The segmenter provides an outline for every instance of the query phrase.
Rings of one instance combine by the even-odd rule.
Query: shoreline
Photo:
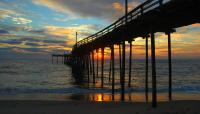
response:
[[[133,114],[200,114],[200,110],[199,105],[200,107],[200,101],[191,101],[193,100],[187,101],[183,101],[185,100],[179,101],[163,102],[159,102],[157,108],[153,108],[151,107],[151,103],[147,103],[135,102],[136,103],[130,102],[101,102],[81,101],[50,101],[30,100],[0,100],[0,113],[3,114],[82,114]]]
[[[68,94],[50,93],[35,93],[27,94],[23,93],[25,94],[18,94],[4,95],[0,95],[0,101],[3,100],[30,100],[49,101],[84,101],[82,102],[89,101],[89,102],[96,101],[101,102],[103,101],[108,102],[112,102],[113,101],[111,93],[97,93],[79,94]],[[176,100],[180,101],[178,100],[200,100],[200,94],[182,93],[184,92],[175,93],[175,91],[172,95],[172,99],[176,101]],[[137,93],[126,93],[125,96],[125,102],[146,102],[146,100],[145,93],[141,92],[140,93],[136,92]],[[157,98],[158,102],[167,102],[168,100],[168,93],[158,93]],[[121,97],[120,93],[116,93],[114,96],[114,101],[120,102],[121,101]],[[152,95],[153,94],[149,93],[149,100],[147,101],[151,101]]]

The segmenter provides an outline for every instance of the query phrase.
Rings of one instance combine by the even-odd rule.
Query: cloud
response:
[[[14,34],[10,34],[10,32],[6,30],[0,28],[0,38],[2,36],[6,37],[9,36],[7,37],[14,36],[16,35]],[[0,39],[0,41],[1,41],[1,40]]]
[[[43,44],[46,44],[44,43],[51,44],[57,44],[65,46],[67,45],[64,45],[64,43],[65,41],[50,40],[47,39],[45,40],[37,38],[19,38],[21,39],[18,38],[16,39],[10,39],[1,41],[1,43],[16,44],[17,45],[21,44],[25,42],[26,46],[28,44],[30,44],[31,47],[31,44],[36,44],[37,42],[38,46],[41,45],[47,46]]]
[[[116,2],[112,4],[112,6],[115,10],[119,11],[123,11],[123,7],[124,8],[121,3],[117,2]]]
[[[20,47],[22,43],[27,42],[22,46],[34,47],[41,46],[58,45],[63,46],[58,48],[64,48],[64,46],[69,48],[73,46],[75,43],[75,34],[78,30],[78,36],[79,40],[88,36],[95,32],[99,30],[98,26],[94,25],[75,25],[67,27],[63,27],[50,25],[51,26],[45,26],[42,28],[35,29],[27,26],[23,26],[8,25],[0,24],[0,30],[5,33],[6,31],[11,34],[0,34],[0,36],[4,37],[5,35],[8,39],[12,39],[10,40],[6,40],[0,41],[2,43],[10,45],[8,46],[13,46],[20,45]],[[15,33],[17,34],[12,34]]]
[[[34,54],[38,54],[36,55],[41,54],[49,54],[49,51],[48,50],[44,48],[45,49],[41,48],[25,48],[14,47],[10,48],[6,48],[7,52],[11,52],[12,55],[14,52],[15,56],[17,54],[24,55],[28,55],[33,54],[33,55],[31,58],[35,55]]]
[[[28,30],[28,32],[36,34],[44,34],[45,32],[45,30],[43,29],[33,30],[35,29],[32,29]]]
[[[13,12],[9,10],[0,10],[0,19],[5,19],[3,18],[9,17],[10,14],[13,14]]]
[[[34,30],[33,29],[31,26],[23,25],[4,24],[0,23],[0,30],[4,30],[10,33],[8,34],[0,34],[0,36],[15,37],[23,38],[26,37],[35,37],[42,38],[44,36],[43,31],[42,29]]]
[[[13,1],[5,0],[1,0],[0,3],[0,15],[2,14],[6,14],[10,17],[11,16],[19,17],[21,16],[25,16],[30,15],[28,16],[33,16],[37,15],[37,14],[29,10],[25,9],[24,9],[26,4],[28,3],[28,0],[11,0]]]
[[[9,32],[5,30],[0,29],[0,34],[9,34]]]
[[[81,34],[83,38],[84,37],[85,38],[86,36],[84,35],[87,35],[92,32],[96,32],[98,28],[94,25],[79,25],[77,26],[66,27],[52,26],[46,26],[44,29],[44,33],[47,35],[58,37],[66,37],[66,39],[70,40],[75,38],[75,34],[78,30],[80,36]]]
[[[19,48],[14,47],[16,48],[11,48],[12,51],[16,53],[31,54],[32,52],[25,49]]]
[[[17,48],[19,50],[25,50],[31,52],[37,52],[41,51],[39,52],[51,53],[55,52],[59,50],[60,52],[69,51],[71,50],[70,42],[66,41],[54,40],[56,39],[52,40],[45,39],[41,40],[43,39],[33,38],[17,38],[15,39],[7,39],[0,41],[0,49],[5,48],[12,48],[10,49]],[[19,52],[23,52],[25,51],[21,51]]]
[[[194,27],[200,27],[200,23],[196,23],[196,24],[191,25]]]
[[[56,11],[59,12],[69,15],[71,15],[71,17],[98,17],[109,20],[115,20],[125,14],[122,12],[123,8],[123,6],[121,2],[120,4],[118,0],[58,0],[60,1],[54,0],[33,0],[31,1],[37,5],[39,5],[44,6]],[[134,2],[130,1],[130,9],[132,6],[132,8],[138,5],[140,3],[138,0]]]
[[[24,27],[12,25],[0,23],[0,28],[8,31],[20,31],[24,30]]]
[[[17,18],[13,17],[12,20],[17,24],[23,24],[23,25],[27,24],[32,23],[32,20],[31,20],[24,18],[19,17],[21,18]]]
[[[43,36],[55,38],[55,37],[59,38],[72,39],[75,37],[75,33],[78,32],[79,36],[80,37],[84,38],[92,34],[93,33],[97,32],[99,29],[99,27],[95,25],[76,25],[65,27],[51,25],[45,26],[42,28],[35,29],[31,27],[24,25],[20,26],[10,25],[0,24],[0,30],[4,30],[10,32],[26,32],[26,34],[31,34],[37,36]],[[19,36],[21,36],[20,34]]]
[[[143,2],[136,0],[129,2],[128,9],[128,11],[131,11],[132,10],[141,4]]]
[[[22,41],[17,39],[13,39],[11,40],[5,40],[0,42],[1,43],[11,44],[18,45],[22,43]]]
[[[187,26],[179,28],[176,29],[176,33],[180,34],[184,34],[189,32],[190,28]]]
[[[56,21],[61,22],[65,22],[69,21],[69,19],[63,18],[57,18],[57,17],[53,19]]]
[[[14,9],[16,10],[12,9],[14,10],[10,9],[7,9],[8,6],[9,8],[10,6],[10,4],[4,4],[6,3],[3,4],[2,5],[0,0],[0,8],[1,6],[5,7],[7,8],[6,9],[1,9],[0,10],[0,19],[4,19],[10,17],[22,16],[26,14],[24,14],[20,11],[18,10],[20,9]]]

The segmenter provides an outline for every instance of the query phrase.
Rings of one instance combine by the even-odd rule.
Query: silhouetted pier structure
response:
[[[149,90],[148,79],[148,62],[149,64],[148,57],[148,43],[149,45],[148,38],[151,42],[151,50],[152,84],[152,106],[155,107],[157,106],[157,98],[156,65],[156,61],[155,34],[158,32],[162,32],[168,36],[168,52],[169,80],[169,100],[172,100],[172,75],[171,52],[171,33],[175,32],[175,28],[181,27],[189,25],[200,22],[200,0],[148,0],[137,7],[115,22],[109,26],[95,34],[92,35],[76,43],[76,44],[73,48],[70,63],[77,67],[84,68],[88,71],[88,81],[90,81],[90,73],[92,73],[93,83],[95,83],[95,79],[96,75],[99,76],[98,71],[97,70],[95,74],[95,61],[94,56],[95,52],[97,53],[101,52],[101,87],[104,88],[104,49],[109,46],[111,53],[110,61],[111,60],[110,66],[112,77],[112,94],[116,93],[115,92],[115,48],[114,48],[117,44],[119,47],[120,75],[121,93],[121,100],[124,100],[125,86],[125,55],[126,57],[125,48],[125,42],[128,42],[130,46],[129,67],[129,80],[128,84],[130,88],[132,73],[131,75],[132,57],[132,49],[133,43],[137,37],[141,37],[145,40],[146,44],[146,56],[145,89],[146,99],[148,102],[148,94]],[[96,64],[97,69],[99,64],[99,58],[96,59],[97,66]]]
[[[71,59],[71,55],[69,54],[52,54],[52,65],[54,62],[54,58],[56,58],[56,62],[58,65],[59,61],[59,58],[61,58],[61,60],[62,64],[69,63],[70,59]]]

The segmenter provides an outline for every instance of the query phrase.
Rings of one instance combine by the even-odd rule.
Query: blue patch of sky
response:
[[[100,19],[94,18],[80,18],[74,19],[69,17],[69,15],[63,13],[57,12],[46,7],[33,4],[30,0],[27,0],[25,4],[27,5],[23,5],[23,10],[24,8],[27,12],[32,11],[30,12],[34,14],[27,14],[27,18],[30,18],[33,22],[31,24],[32,27],[35,28],[44,28],[42,27],[50,25],[64,27],[73,26],[74,24],[79,25],[85,25],[83,24],[90,25],[97,25],[100,27],[98,28],[103,28],[110,24],[106,21]],[[58,21],[60,20],[65,20],[63,21]]]
[[[200,27],[196,27],[190,26],[190,31],[188,32],[199,32],[200,31]]]

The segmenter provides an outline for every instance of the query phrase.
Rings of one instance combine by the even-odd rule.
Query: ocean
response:
[[[90,77],[90,83],[88,83],[87,78],[87,72],[82,73],[84,78],[76,79],[72,73],[72,70],[69,66],[62,64],[61,59],[57,65],[56,60],[52,65],[51,55],[39,57],[23,56],[16,58],[0,58],[0,100],[65,100],[108,101],[112,101],[111,90],[111,82],[109,82],[109,62],[108,60],[105,62],[104,83],[105,88],[101,89],[100,87],[101,83],[101,77],[100,62],[99,65],[99,75],[96,79],[96,83],[95,86],[92,82],[92,74]],[[173,100],[200,100],[200,60],[196,59],[172,59],[173,93]],[[143,102],[145,101],[145,60],[141,60],[133,59],[132,72],[132,79],[131,88],[128,88],[127,84],[128,80],[128,63],[126,69],[126,91],[125,100],[130,102],[134,101]],[[156,65],[157,69],[157,79],[158,97],[159,101],[165,101],[169,98],[167,97],[168,87],[168,61],[164,59],[158,60]],[[120,89],[119,66],[116,59],[115,74],[115,84],[116,82],[115,91],[115,101],[120,101]],[[151,66],[149,66],[149,99],[151,99]],[[79,72],[80,68],[76,70]]]

